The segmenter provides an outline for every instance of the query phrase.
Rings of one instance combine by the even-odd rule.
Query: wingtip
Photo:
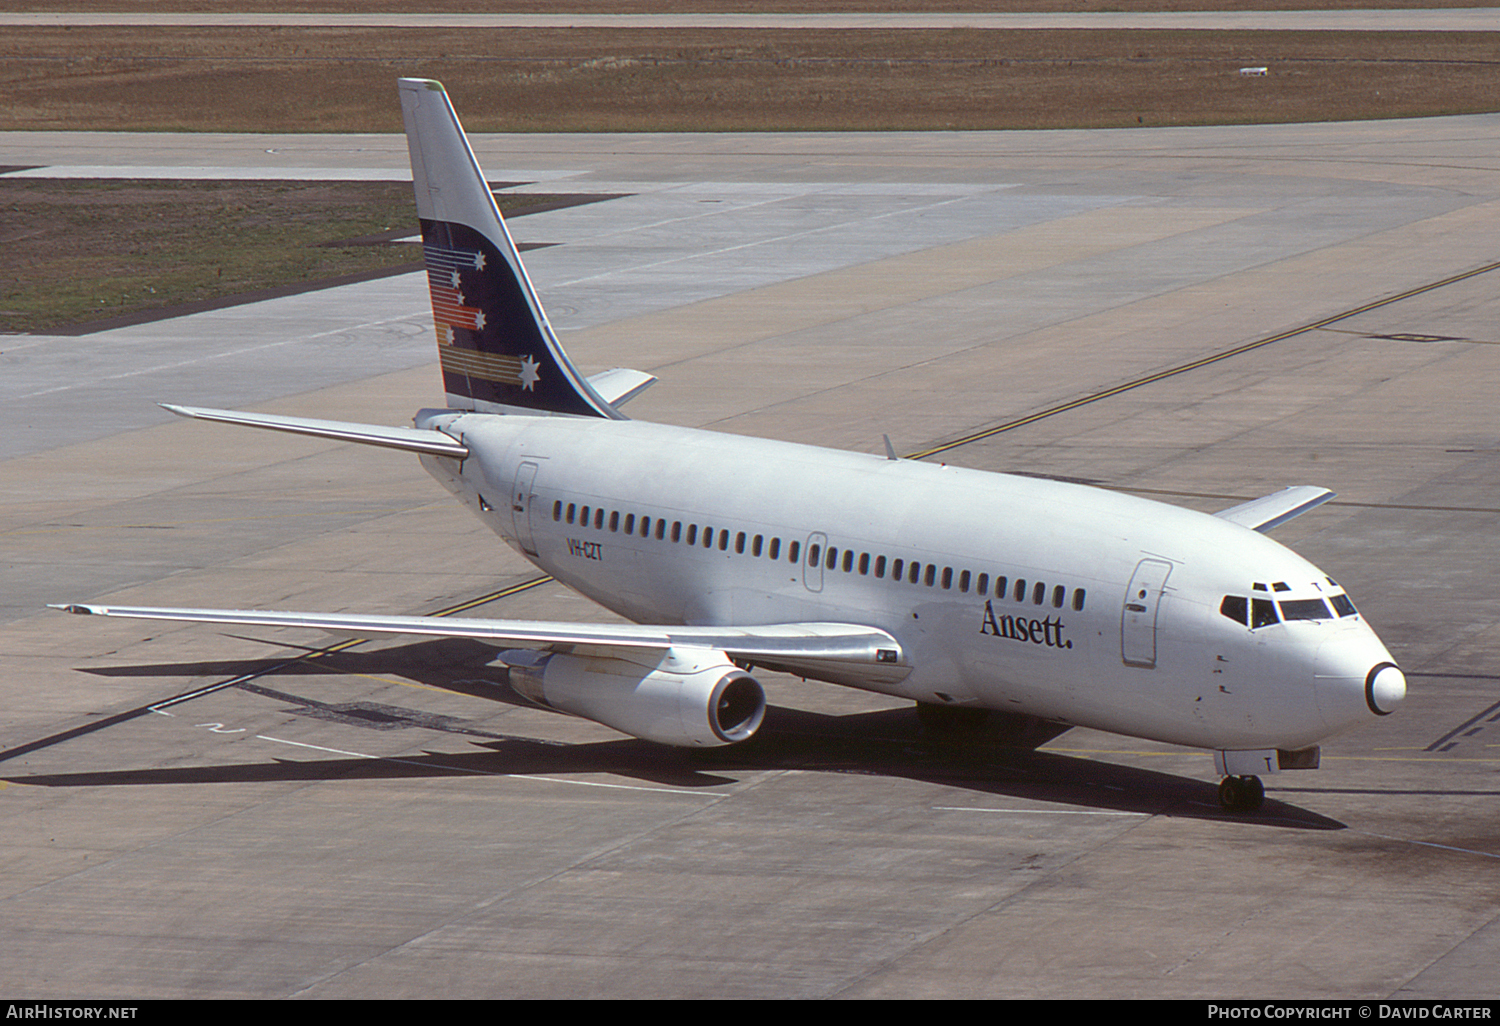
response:
[[[94,609],[90,606],[79,604],[65,603],[67,604],[48,604],[48,608],[57,609],[65,612],[82,615],[88,615],[94,613]]]

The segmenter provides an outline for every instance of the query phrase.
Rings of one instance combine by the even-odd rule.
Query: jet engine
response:
[[[524,696],[549,708],[588,719],[645,740],[679,747],[715,747],[750,739],[762,722],[767,704],[760,683],[732,663],[721,650],[642,650],[640,662],[627,658],[542,653],[528,650],[503,652],[498,659],[509,667],[510,684]]]

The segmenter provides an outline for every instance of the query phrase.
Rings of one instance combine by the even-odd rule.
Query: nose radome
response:
[[[1384,662],[1374,666],[1366,676],[1365,687],[1366,702],[1372,712],[1382,716],[1390,714],[1404,699],[1406,692],[1406,681],[1401,669],[1392,663]]]
[[[1393,712],[1405,696],[1406,684],[1404,675],[1391,659],[1390,654],[1372,633],[1358,632],[1327,639],[1316,651],[1314,678],[1316,700],[1325,723],[1333,730],[1343,730],[1365,721],[1372,715],[1385,716]]]

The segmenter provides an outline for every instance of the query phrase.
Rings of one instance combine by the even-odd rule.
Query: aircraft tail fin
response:
[[[444,381],[449,407],[499,413],[565,414],[624,419],[571,364],[546,317],[442,84],[430,80],[400,79],[399,86]]]

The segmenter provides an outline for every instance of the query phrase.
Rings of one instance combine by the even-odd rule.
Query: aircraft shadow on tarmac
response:
[[[424,685],[533,709],[533,705],[508,687],[504,668],[489,665],[494,649],[464,639],[440,639],[366,651],[324,652],[315,648],[294,659],[157,664],[87,669],[94,675],[249,678],[231,686],[283,704],[284,711],[340,725],[381,731],[417,728],[467,737],[476,750],[456,753],[427,750],[420,755],[282,759],[259,763],[14,776],[3,779],[35,786],[74,787],[512,775],[607,774],[673,788],[711,788],[737,783],[742,775],[780,769],[892,777],[943,785],[983,796],[1137,814],[1239,822],[1264,827],[1322,830],[1345,828],[1337,821],[1270,797],[1258,814],[1227,814],[1216,801],[1215,784],[1138,767],[1037,750],[1063,728],[1002,722],[976,735],[934,737],[923,730],[913,707],[836,716],[771,705],[759,734],[748,743],[711,750],[672,749],[631,738],[583,744],[496,733],[471,720],[367,701],[332,703],[284,690],[308,691],[307,675],[394,674]]]

